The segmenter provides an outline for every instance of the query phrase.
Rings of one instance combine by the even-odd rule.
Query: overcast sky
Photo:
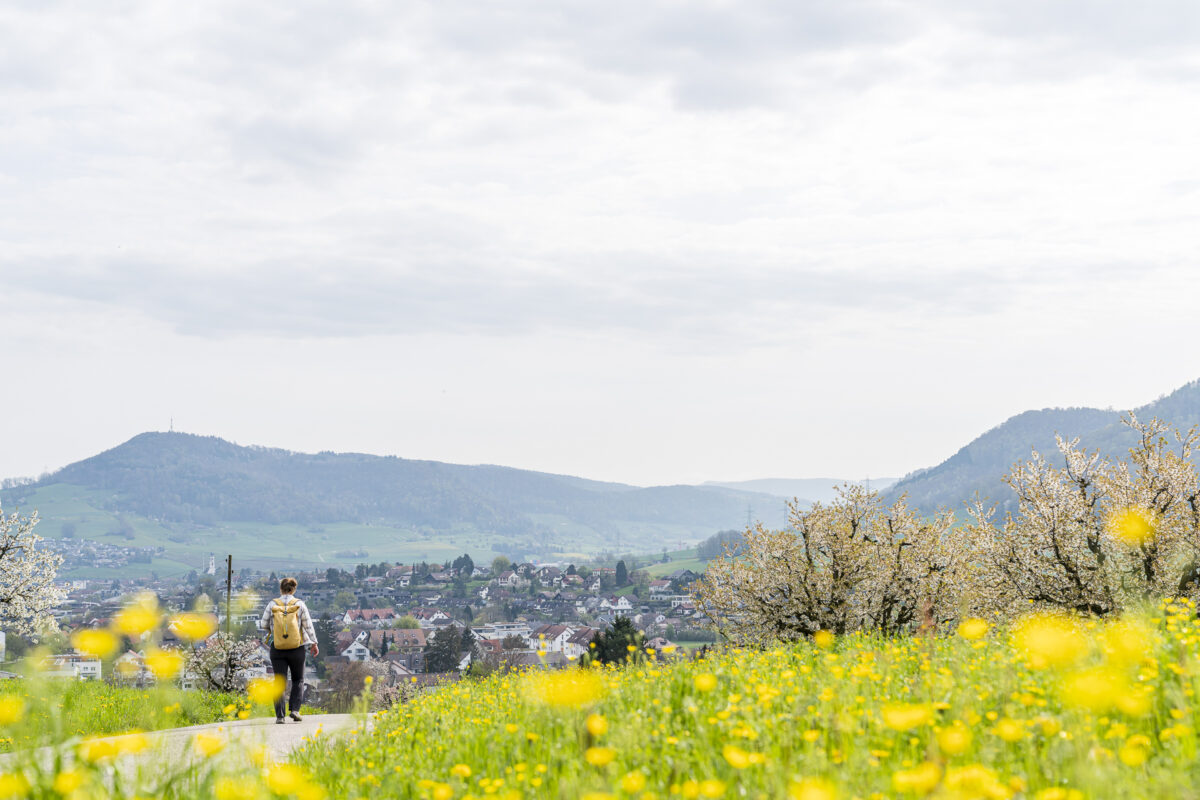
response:
[[[1056,405],[1135,406],[1200,376],[1200,154],[1200,3],[1013,0],[901,2],[446,2],[29,2],[0,5],[0,331],[5,377],[0,424],[0,477],[36,474],[100,452],[144,431],[169,428],[296,450],[349,450],[467,463],[493,463],[643,484],[765,477],[893,476],[939,462],[975,436],[1019,411]]]

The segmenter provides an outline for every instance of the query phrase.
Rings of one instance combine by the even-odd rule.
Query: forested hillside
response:
[[[1002,510],[1012,507],[1011,492],[1002,479],[1015,462],[1028,459],[1034,448],[1053,461],[1057,461],[1056,434],[1069,439],[1078,436],[1083,447],[1122,459],[1136,438],[1120,420],[1124,412],[1112,409],[1068,408],[1026,411],[981,435],[938,466],[908,474],[885,493],[890,499],[907,492],[910,503],[924,510],[942,506],[958,509],[976,493],[995,502]],[[1159,418],[1184,429],[1200,423],[1200,381],[1194,381],[1166,396],[1133,410],[1139,419]]]
[[[5,505],[20,504],[40,488],[61,484],[102,491],[105,509],[169,523],[209,526],[231,521],[314,525],[343,522],[432,530],[472,529],[484,533],[510,534],[535,532],[541,518],[550,517],[601,532],[619,534],[624,523],[661,523],[696,531],[697,536],[744,523],[748,505],[765,523],[780,524],[783,504],[776,498],[717,487],[672,486],[643,488],[494,466],[469,466],[358,454],[306,454],[277,449],[240,446],[220,439],[180,433],[144,433],[111,450],[69,466],[32,484],[5,491]]]

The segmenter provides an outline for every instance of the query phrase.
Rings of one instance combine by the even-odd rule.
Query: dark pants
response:
[[[270,650],[270,660],[273,671],[277,679],[287,677],[290,670],[291,684],[291,689],[288,701],[289,711],[299,713],[301,708],[306,648],[302,647],[280,650],[272,646]],[[282,693],[275,705],[275,710],[277,718],[285,717],[284,703]]]

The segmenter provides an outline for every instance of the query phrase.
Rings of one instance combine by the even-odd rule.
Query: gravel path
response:
[[[162,763],[173,763],[181,759],[199,758],[191,748],[193,737],[200,732],[215,733],[235,742],[251,745],[266,744],[271,761],[283,761],[307,739],[317,736],[326,737],[352,729],[357,721],[353,715],[347,714],[306,715],[299,724],[289,719],[282,725],[277,725],[273,717],[206,724],[145,733],[152,746],[142,754],[124,756],[123,759],[160,759]],[[37,759],[51,762],[54,756],[53,748],[42,748],[37,751]],[[16,758],[16,754],[0,754],[0,770]]]
[[[272,760],[283,760],[306,739],[315,736],[326,736],[352,728],[357,721],[351,714],[324,714],[320,715],[306,715],[299,724],[289,719],[282,725],[278,725],[273,718],[258,718],[164,730],[147,734],[154,741],[161,741],[164,747],[165,754],[184,754],[196,733],[200,732],[219,733],[228,736],[230,740],[251,744],[266,744]]]

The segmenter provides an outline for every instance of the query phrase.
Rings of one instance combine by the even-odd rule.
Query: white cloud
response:
[[[0,326],[16,372],[35,376],[57,400],[30,402],[0,461],[0,474],[26,473],[88,454],[97,441],[112,443],[178,405],[211,432],[288,447],[365,448],[436,458],[491,461],[638,481],[903,471],[933,462],[1007,414],[1050,403],[1139,403],[1193,376],[1153,343],[1198,334],[1188,287],[1196,269],[1197,12],[1192,4],[828,2],[402,4],[203,4],[183,10],[143,2],[7,5],[0,13],[0,108],[0,291],[21,309]],[[353,414],[326,413],[366,373],[374,393],[411,398],[408,412],[440,420],[368,446],[386,405],[355,398]],[[228,398],[249,381],[264,409],[299,382],[308,388],[293,412],[249,412],[243,425]],[[424,388],[445,384],[474,401],[447,406]],[[1078,367],[1079,338],[1110,358]],[[70,416],[72,387],[83,385],[90,414]],[[1125,363],[1143,364],[1145,392],[1131,391]],[[476,370],[488,385],[486,409],[468,392]],[[909,378],[950,373],[970,376],[962,386]],[[202,388],[185,378],[191,365],[204,365]],[[847,363],[880,378],[846,380]],[[850,444],[826,434],[862,430]],[[582,411],[595,433],[574,431]],[[337,375],[312,386],[297,376]]]

